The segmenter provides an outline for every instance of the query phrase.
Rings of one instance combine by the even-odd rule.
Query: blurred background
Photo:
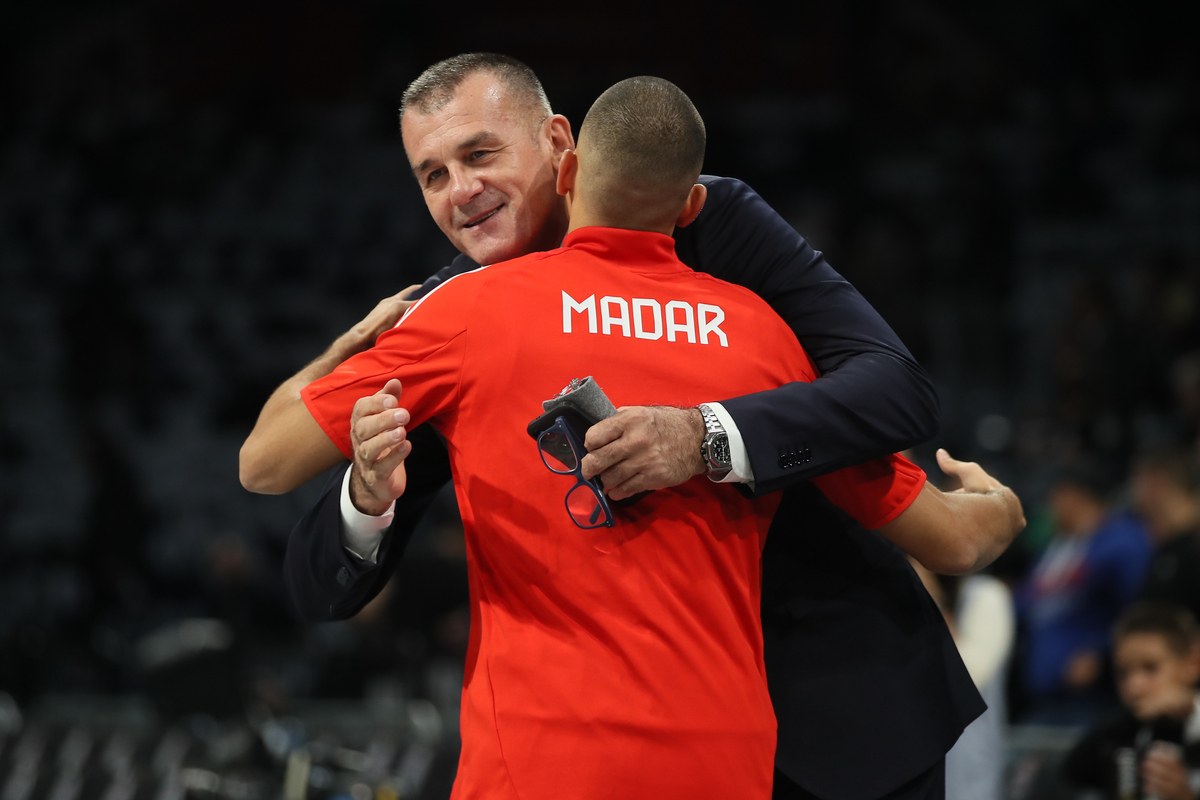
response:
[[[1016,616],[986,629],[1014,630],[988,677],[1004,690],[1003,796],[1073,796],[1048,767],[1103,710],[1117,703],[1107,643],[1063,631],[1062,604],[1084,605],[1103,631],[1140,592],[1165,542],[1195,541],[1194,476],[1200,401],[1200,48],[1170,3],[1145,2],[1103,12],[1075,0],[962,5],[915,0],[797,2],[774,14],[728,5],[701,14],[692,2],[595,9],[534,2],[501,11],[377,0],[84,2],[5,3],[0,27],[0,798],[303,797],[446,797],[454,774],[459,683],[468,624],[462,534],[450,496],[425,521],[396,580],[374,605],[346,624],[302,625],[284,593],[280,565],[289,530],[322,486],[275,498],[249,495],[237,482],[237,452],[268,394],[386,296],[433,273],[455,254],[428,217],[402,151],[396,116],[399,94],[427,64],[462,51],[493,50],[522,58],[542,77],[553,106],[577,125],[597,94],[616,80],[642,73],[669,77],[691,95],[709,126],[707,172],[746,179],[876,306],[934,378],[944,407],[941,436],[913,455],[934,475],[933,447],[980,462],[1020,493],[1031,525],[992,573]],[[1165,583],[1200,586],[1200,562],[1186,551]],[[1086,542],[1114,536],[1118,566],[1100,564]],[[952,619],[969,593],[952,584],[939,595]],[[1089,569],[1099,589],[1079,589]]]

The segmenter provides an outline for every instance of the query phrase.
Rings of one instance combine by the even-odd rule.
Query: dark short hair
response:
[[[674,84],[662,78],[643,76],[624,80],[607,89],[593,104],[580,129],[581,140],[585,137],[604,167],[618,180],[669,184],[680,183],[693,184],[703,165],[706,141],[705,127],[701,116],[686,94]]]
[[[1113,628],[1114,643],[1128,636],[1136,634],[1153,634],[1161,636],[1172,651],[1179,655],[1187,655],[1200,640],[1200,629],[1194,616],[1188,609],[1169,602],[1148,600],[1135,603],[1119,617]]]
[[[421,113],[428,114],[439,109],[451,100],[464,80],[478,73],[491,74],[502,80],[518,101],[526,105],[538,124],[551,114],[551,107],[541,83],[532,69],[522,62],[509,56],[492,53],[465,53],[434,63],[409,85],[402,96],[399,115],[401,120],[407,109],[414,108]]]
[[[1200,486],[1196,461],[1190,453],[1178,448],[1160,447],[1145,451],[1138,456],[1135,463],[1135,468],[1151,470],[1164,476],[1179,489],[1193,493]]]

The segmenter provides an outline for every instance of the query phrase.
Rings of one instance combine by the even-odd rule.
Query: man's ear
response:
[[[552,165],[556,170],[559,166],[563,152],[576,149],[569,121],[563,115],[557,114],[546,118],[543,122],[543,134],[550,145],[552,153]]]
[[[567,149],[561,155],[556,180],[556,190],[558,195],[567,196],[574,191],[578,172],[578,157],[574,149]]]
[[[707,187],[701,184],[694,184],[689,193],[687,201],[682,212],[676,222],[676,227],[685,227],[693,222],[703,208],[707,195]]]

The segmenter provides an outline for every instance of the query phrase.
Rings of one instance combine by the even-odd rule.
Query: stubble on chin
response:
[[[473,248],[474,254],[468,252],[469,256],[482,266],[486,266],[514,259],[529,254],[532,250],[532,243],[526,238],[522,238],[520,231],[512,231],[501,237],[496,237],[486,243],[480,243],[481,246]]]
[[[509,260],[520,255],[511,244],[491,243],[487,246],[467,248],[459,248],[473,260],[482,266],[487,266]]]

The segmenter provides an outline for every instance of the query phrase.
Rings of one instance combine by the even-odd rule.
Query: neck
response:
[[[559,248],[563,239],[571,229],[570,225],[569,212],[565,198],[559,198],[543,225],[541,234],[529,252],[537,252]]]
[[[569,218],[568,233],[582,227],[604,227],[661,233],[670,236],[674,234],[675,223],[633,218],[633,215],[623,215],[619,218],[604,210],[595,208],[585,197],[576,196],[569,205]]]

